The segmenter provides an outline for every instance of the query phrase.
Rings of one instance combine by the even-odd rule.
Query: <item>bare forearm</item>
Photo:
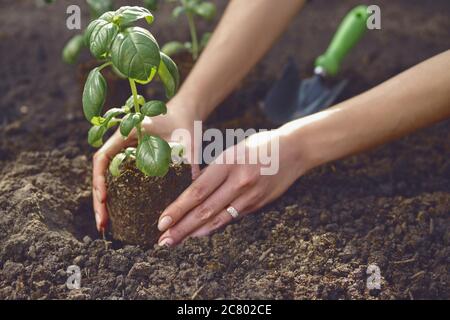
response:
[[[282,32],[302,5],[305,0],[295,0],[283,1],[282,6],[279,1],[267,0],[231,0],[207,47],[175,98],[189,103],[195,107],[198,115],[201,119],[205,119],[210,112],[230,93],[267,51]]]
[[[307,154],[309,166],[312,167],[369,149],[450,117],[450,54],[449,50],[412,68],[376,87],[356,97],[339,104],[330,109],[311,116],[294,121],[280,128],[286,135],[287,139],[294,141],[302,141],[303,154]]]

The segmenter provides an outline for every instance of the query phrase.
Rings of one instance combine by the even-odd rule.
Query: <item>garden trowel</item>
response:
[[[316,59],[314,73],[313,77],[304,80],[300,80],[299,69],[291,57],[288,62],[283,71],[281,78],[273,85],[265,99],[263,105],[263,110],[267,117],[273,122],[280,125],[303,116],[309,115],[322,110],[332,105],[341,93],[347,84],[348,80],[342,80],[336,83],[336,80],[331,78],[337,75],[342,61],[348,53],[362,37],[367,27],[366,23],[368,15],[366,6],[360,5],[351,10],[345,17],[339,26],[328,48],[325,53]],[[329,86],[328,82],[335,83]]]

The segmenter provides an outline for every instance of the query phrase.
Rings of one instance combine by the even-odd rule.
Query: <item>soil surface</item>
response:
[[[0,90],[0,299],[33,299],[56,298],[83,299],[237,298],[314,299],[399,299],[450,298],[450,156],[450,123],[445,122],[375,150],[316,169],[297,181],[284,196],[259,212],[207,238],[189,240],[174,249],[156,247],[148,249],[136,246],[104,242],[96,232],[91,201],[91,158],[94,151],[86,142],[88,125],[82,114],[80,89],[75,67],[62,64],[60,55],[64,42],[75,33],[65,29],[67,1],[61,1],[49,7],[36,7],[34,1],[3,0],[0,5],[0,19],[5,27],[0,30],[1,79]],[[450,47],[449,1],[370,1],[379,5],[382,11],[382,30],[369,32],[357,48],[344,63],[342,76],[352,81],[342,98],[353,96],[379,83],[417,63]],[[257,107],[289,56],[293,56],[302,68],[305,76],[311,73],[313,59],[325,49],[339,20],[357,1],[317,0],[308,3],[276,45],[240,87],[211,118],[209,125],[220,127],[269,127]],[[162,9],[151,28],[160,42],[188,39],[188,26],[175,27],[168,17],[169,9]],[[70,290],[66,287],[67,269],[71,265],[78,265],[82,271],[81,290]],[[366,270],[370,264],[378,265],[381,277],[381,290],[368,290]],[[81,61],[90,61],[86,52]],[[218,1],[221,9],[227,1]]]

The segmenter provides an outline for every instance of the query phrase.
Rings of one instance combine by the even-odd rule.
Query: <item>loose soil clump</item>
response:
[[[160,235],[157,228],[158,220],[163,210],[179,196],[191,183],[191,170],[189,165],[175,165],[171,166],[169,171],[165,177],[148,177],[138,170],[133,162],[129,161],[123,167],[120,176],[114,178],[110,173],[107,177],[108,194],[107,205],[110,219],[113,238],[129,244],[140,245],[145,247],[152,246],[156,243]]]

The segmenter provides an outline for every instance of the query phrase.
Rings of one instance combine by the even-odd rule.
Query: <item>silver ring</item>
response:
[[[238,218],[239,214],[237,210],[234,207],[230,206],[225,210],[235,219]]]

